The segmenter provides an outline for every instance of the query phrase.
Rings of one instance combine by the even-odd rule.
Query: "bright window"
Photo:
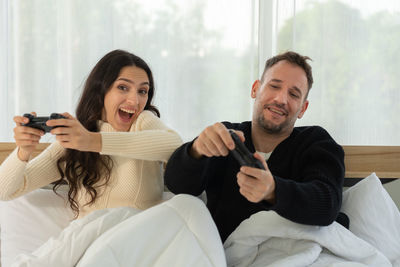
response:
[[[400,77],[398,73],[400,58],[397,47],[400,42],[400,3],[395,0],[372,1],[302,0],[281,1],[273,0],[248,1],[238,0],[192,0],[188,1],[172,0],[133,1],[121,0],[92,0],[88,1],[68,0],[3,0],[0,5],[0,93],[0,141],[13,141],[13,116],[32,111],[44,116],[54,112],[68,112],[73,113],[85,80],[89,72],[100,58],[112,49],[125,49],[145,59],[153,70],[156,84],[155,104],[160,110],[162,119],[181,134],[185,141],[192,140],[206,125],[225,120],[238,122],[251,119],[252,103],[250,92],[253,81],[259,77],[266,59],[280,51],[293,50],[311,57],[315,83],[309,95],[310,107],[297,125],[320,125],[326,128],[340,144],[400,145]]]
[[[396,0],[375,1],[371,0],[345,1],[328,0],[324,1],[304,0],[295,1],[260,1],[265,4],[259,10],[273,9],[273,16],[268,17],[267,23],[261,24],[260,28],[272,33],[267,37],[273,43],[260,49],[268,49],[264,54],[272,54],[288,50],[293,50],[312,58],[314,84],[309,96],[310,104],[308,109],[303,118],[296,125],[320,125],[327,129],[339,143],[357,145],[400,145],[400,77],[399,73],[400,57],[398,46],[400,42],[400,2]],[[262,19],[265,12],[260,14]]]

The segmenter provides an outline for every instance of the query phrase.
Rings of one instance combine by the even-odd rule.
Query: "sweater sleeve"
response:
[[[129,158],[153,161],[161,161],[166,162],[172,153],[182,142],[180,136],[174,131],[168,128],[159,118],[149,111],[143,111],[137,119],[130,132],[101,132],[102,140],[102,150],[100,154],[120,156]]]
[[[25,162],[20,160],[17,155],[18,148],[15,149],[0,166],[0,200],[10,200],[51,183],[61,178],[57,166],[57,161],[63,153],[64,149],[57,141],[48,147],[40,154],[29,162]]]
[[[206,172],[206,167],[209,160],[208,158],[204,157],[200,159],[195,159],[190,156],[189,151],[193,143],[193,141],[184,144],[175,151],[172,155],[170,159],[167,164],[164,176],[164,180],[167,187],[170,191],[176,194],[184,193],[193,195],[197,196],[201,194],[205,189],[206,182],[207,176],[203,174]]]
[[[298,154],[296,159],[298,167],[294,168],[297,173],[292,173],[293,177],[282,177],[274,175],[276,186],[276,201],[275,205],[269,207],[282,216],[296,222],[311,225],[330,225],[338,216],[342,201],[342,190],[344,175],[344,153],[342,148],[329,137],[322,140],[315,141],[304,149],[301,154]]]
[[[190,194],[196,196],[200,195],[205,190],[217,192],[220,189],[210,188],[217,186],[217,180],[221,181],[223,178],[222,173],[218,173],[218,170],[224,169],[227,157],[201,157],[200,159],[196,159],[190,156],[189,152],[193,144],[197,137],[192,141],[184,144],[173,153],[167,164],[164,176],[165,184],[170,191],[176,194],[182,194],[180,193]],[[233,124],[224,120],[223,124],[229,129],[238,129],[238,124]]]

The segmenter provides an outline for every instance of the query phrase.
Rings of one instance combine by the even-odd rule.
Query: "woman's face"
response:
[[[129,131],[132,124],[143,110],[147,102],[150,85],[147,74],[143,69],[133,66],[127,66],[122,68],[117,78],[111,86],[110,90],[105,94],[104,101],[104,107],[102,115],[102,119],[110,124],[116,131]]]

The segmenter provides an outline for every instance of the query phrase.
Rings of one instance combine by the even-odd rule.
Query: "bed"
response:
[[[365,259],[355,258],[350,255],[345,256],[349,262],[360,262],[367,266],[377,264],[391,266],[400,266],[400,211],[381,183],[397,183],[400,176],[400,146],[343,146],[345,154],[346,175],[342,209],[351,219],[350,232],[346,232],[337,225],[322,229],[326,232],[343,232],[343,239],[350,233],[360,239],[353,242],[367,242]],[[332,254],[323,254],[329,249],[344,254],[349,250],[346,246],[328,247],[332,242],[334,235],[327,236],[326,240],[321,238],[320,229],[294,225],[273,213],[255,214],[248,220],[244,221],[225,243],[224,247],[228,266],[257,266],[262,261],[275,262],[275,266],[287,266],[291,260],[295,262],[306,260],[322,264],[314,266],[321,266],[334,260]],[[29,253],[49,238],[56,235],[69,224],[73,214],[66,208],[65,200],[53,194],[50,189],[42,188],[15,200],[8,202],[0,202],[0,241],[2,267],[6,266],[14,256],[20,253]],[[304,251],[299,251],[283,260],[278,252],[274,255],[260,254],[264,250],[270,250],[275,244],[280,237],[279,246],[294,247],[304,247]],[[0,143],[0,164],[15,147],[15,143]],[[258,223],[269,223],[276,222],[268,229],[275,229],[273,233],[266,231],[261,234],[252,232]],[[323,256],[316,259],[309,259],[303,255],[316,250],[315,242],[325,244],[319,254]],[[284,243],[294,239],[290,235],[298,231],[309,233],[308,237],[302,236],[302,243]],[[273,228],[285,225],[291,229],[299,228],[293,233]],[[39,144],[35,155],[41,152],[48,144]],[[367,257],[372,250],[375,258],[371,261],[371,256]],[[170,198],[171,194],[165,193],[165,198]],[[352,242],[348,244],[355,246],[359,246]],[[283,236],[275,236],[279,233]]]

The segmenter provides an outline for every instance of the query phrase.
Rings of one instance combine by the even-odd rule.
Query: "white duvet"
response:
[[[52,238],[32,254],[20,255],[12,266],[35,266],[39,267],[52,266],[94,266],[98,267],[105,266],[109,267],[118,266],[174,266],[215,267],[226,266],[222,244],[216,227],[206,207],[202,201],[194,197],[186,195],[178,195],[166,202],[144,211],[140,211],[130,208],[119,208],[95,211],[84,218],[73,222],[56,238]]]
[[[276,213],[272,211],[263,211],[253,215],[248,219],[242,222],[236,230],[229,236],[224,245],[225,252],[228,266],[250,266],[254,267],[261,266],[280,266],[284,267],[291,266],[376,266],[382,267],[387,266],[392,266],[389,260],[380,252],[375,248],[363,240],[359,238],[336,222],[326,227],[313,226],[298,224],[290,221],[280,216]]]
[[[223,247],[216,228],[208,211],[203,202],[193,196],[179,195],[163,203],[145,211],[140,211],[130,208],[120,208],[96,211],[82,219],[74,221],[56,238],[52,238],[32,254],[20,255],[13,266],[119,266],[188,266],[192,267],[261,266],[392,266],[389,260],[375,248],[356,236],[336,222],[326,227],[310,226],[294,223],[281,217],[273,211],[264,211],[253,215],[242,223],[228,238]]]

